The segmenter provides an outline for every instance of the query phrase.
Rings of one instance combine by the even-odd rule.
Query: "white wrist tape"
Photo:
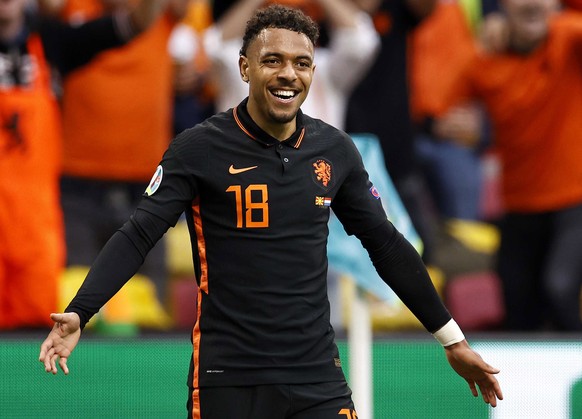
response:
[[[460,342],[465,339],[465,337],[462,331],[454,319],[452,319],[432,335],[444,347]]]

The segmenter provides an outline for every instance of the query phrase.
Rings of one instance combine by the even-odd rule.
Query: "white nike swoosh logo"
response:
[[[242,173],[247,171],[252,170],[258,167],[259,166],[253,166],[241,168],[236,168],[232,165],[231,165],[228,170],[230,174],[237,174]]]

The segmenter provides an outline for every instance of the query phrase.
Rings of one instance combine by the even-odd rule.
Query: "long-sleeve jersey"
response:
[[[100,255],[83,286],[67,309],[78,313],[83,324],[117,291],[139,266],[145,253],[185,211],[190,232],[196,278],[199,286],[197,320],[193,329],[193,351],[191,381],[192,387],[335,381],[344,379],[330,321],[330,309],[327,297],[327,245],[330,208],[334,211],[349,234],[354,234],[362,240],[380,274],[432,333],[451,319],[430,281],[418,254],[387,219],[378,192],[370,182],[359,153],[348,135],[323,122],[298,113],[296,133],[281,142],[267,134],[251,120],[244,100],[238,107],[214,116],[177,136],[166,152],[134,216],[111,240]]]

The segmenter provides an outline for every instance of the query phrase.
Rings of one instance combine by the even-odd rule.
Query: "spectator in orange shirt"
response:
[[[144,192],[161,154],[166,148],[172,135],[173,81],[173,65],[168,49],[168,41],[174,27],[186,12],[187,0],[169,0],[164,13],[133,43],[117,51],[108,51],[90,65],[67,76],[63,84],[63,110],[64,154],[61,187],[67,245],[67,265],[89,267],[106,241],[131,213]],[[67,0],[61,14],[71,22],[80,22],[113,10],[123,10],[129,7],[130,0]],[[155,283],[160,301],[165,299],[167,273],[164,245],[160,242],[147,258],[141,272]]]
[[[468,220],[477,220],[481,218],[481,188],[483,181],[481,162],[481,154],[488,141],[484,116],[480,107],[468,102],[454,111],[461,114],[456,119],[457,124],[437,133],[430,132],[431,120],[428,116],[434,114],[435,107],[447,90],[455,81],[458,74],[475,53],[474,34],[477,30],[482,16],[496,9],[496,1],[476,0],[462,2],[455,0],[440,0],[432,14],[419,25],[411,35],[410,52],[410,75],[411,111],[417,132],[415,139],[415,149],[439,217],[446,219],[454,218]],[[449,135],[461,136],[470,143],[479,143],[479,147],[468,146],[450,140]]]
[[[0,170],[8,179],[0,184],[0,294],[0,330],[27,327],[40,327],[48,325],[46,316],[58,308],[58,282],[63,266],[65,249],[58,186],[61,157],[61,129],[58,103],[52,89],[53,67],[63,75],[86,64],[98,54],[106,49],[122,45],[148,26],[157,13],[157,1],[144,0],[129,13],[118,13],[75,27],[41,16],[29,7],[30,3],[24,0],[2,0],[0,5]]]
[[[582,284],[582,260],[579,250],[582,246],[582,161],[582,120],[579,116],[582,111],[582,14],[570,11],[559,12],[555,0],[502,0],[507,38],[506,48],[496,53],[480,52],[462,75],[441,109],[466,98],[480,98],[486,106],[493,126],[495,149],[500,159],[503,206],[506,212],[501,223],[501,243],[498,256],[498,271],[504,287],[508,330],[540,330],[548,326],[563,331],[582,331],[580,312],[580,292]]]

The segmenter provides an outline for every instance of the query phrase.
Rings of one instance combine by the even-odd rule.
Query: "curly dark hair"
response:
[[[306,15],[301,10],[294,8],[275,4],[258,10],[254,15],[247,23],[243,39],[243,43],[240,51],[240,55],[245,56],[250,43],[255,39],[262,30],[269,28],[285,29],[306,35],[315,46],[319,37],[319,26],[313,19]]]

